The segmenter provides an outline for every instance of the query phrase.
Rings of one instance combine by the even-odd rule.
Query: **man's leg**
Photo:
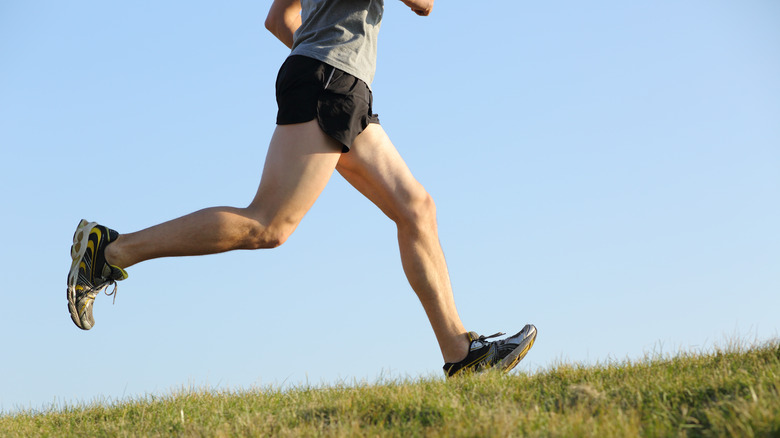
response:
[[[281,245],[294,230],[325,187],[341,155],[341,145],[320,130],[317,120],[304,123],[277,126],[270,143],[260,184],[256,196],[247,208],[220,207],[208,208],[138,232],[120,235],[118,239],[106,247],[105,256],[108,263],[125,268],[142,261],[160,257],[212,254],[237,249],[271,248]]]
[[[469,345],[465,330],[457,313],[445,259],[438,237],[435,206],[431,197],[414,177],[380,125],[371,123],[356,139],[349,153],[342,155],[338,163],[337,170],[348,182],[375,204],[391,219],[397,224],[399,245],[403,268],[412,288],[418,296],[428,317],[438,341],[445,362],[458,362],[466,356]]]

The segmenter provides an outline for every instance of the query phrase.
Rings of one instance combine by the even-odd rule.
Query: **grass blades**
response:
[[[704,353],[682,353],[676,356],[585,366],[563,364],[531,375],[487,373],[448,380],[437,378],[383,381],[379,383],[279,389],[261,389],[242,392],[179,391],[164,397],[153,397],[107,405],[73,406],[41,412],[22,412],[0,417],[0,437],[52,436],[199,436],[398,436],[465,437],[488,436],[531,436],[559,437],[582,436],[614,437],[637,436],[780,436],[780,341],[774,341],[748,349],[736,346]]]

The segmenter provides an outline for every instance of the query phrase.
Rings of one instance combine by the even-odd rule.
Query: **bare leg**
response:
[[[138,232],[120,235],[119,239],[106,247],[106,259],[112,264],[125,268],[145,260],[161,257],[211,254],[237,249],[271,248],[281,245],[294,230],[325,187],[341,155],[341,145],[321,131],[316,120],[307,123],[277,126],[270,144],[260,185],[252,203],[247,208],[220,207],[208,208]]]
[[[466,356],[468,348],[466,333],[456,309],[445,259],[438,237],[435,206],[432,199],[419,182],[415,179],[380,125],[372,124],[357,137],[350,152],[341,156],[337,169],[346,180],[375,204],[391,219],[397,224],[399,245],[403,268],[412,288],[420,300],[436,335],[445,362],[458,362]]]

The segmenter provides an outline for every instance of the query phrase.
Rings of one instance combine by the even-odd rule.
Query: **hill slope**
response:
[[[238,393],[182,392],[161,398],[155,397],[119,403],[113,406],[80,406],[40,413],[26,412],[0,417],[0,436],[389,436],[729,436],[780,436],[780,342],[774,341],[759,347],[719,349],[704,354],[685,353],[675,357],[589,366],[563,365],[531,375],[489,373],[451,380],[427,379],[286,390],[262,389]]]

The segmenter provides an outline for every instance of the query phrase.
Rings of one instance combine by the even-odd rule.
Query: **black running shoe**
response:
[[[127,279],[127,273],[121,268],[108,264],[105,259],[104,251],[106,246],[117,239],[119,234],[115,231],[93,222],[81,220],[74,235],[71,250],[72,263],[67,282],[67,296],[69,312],[74,323],[83,330],[90,330],[95,324],[92,312],[93,303],[96,296],[111,284],[115,285],[114,292],[105,294],[111,295],[116,292],[115,281]]]
[[[455,363],[446,363],[443,368],[446,376],[451,377],[463,373],[475,373],[494,367],[502,371],[507,372],[514,368],[521,359],[523,359],[534,343],[537,333],[536,327],[528,323],[519,333],[505,339],[494,341],[487,341],[487,339],[503,335],[505,333],[498,333],[488,336],[480,336],[474,332],[468,332],[470,344],[468,355],[462,361]]]

